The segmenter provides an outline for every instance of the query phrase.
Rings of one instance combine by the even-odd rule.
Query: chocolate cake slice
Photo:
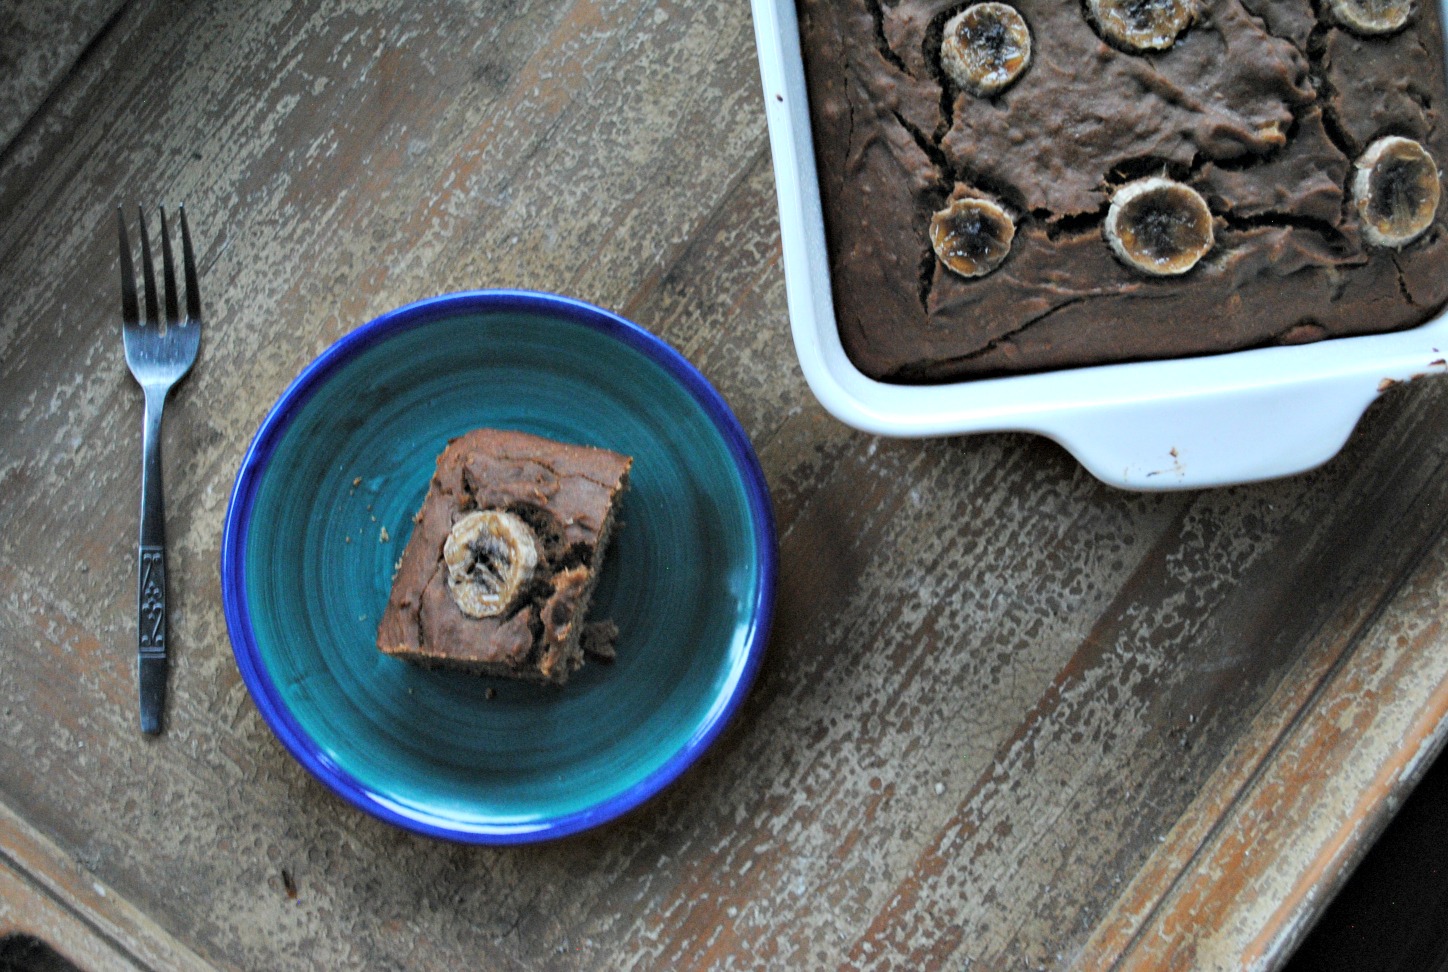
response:
[[[442,454],[400,563],[378,633],[378,649],[389,655],[429,667],[443,667],[479,674],[561,684],[583,663],[586,613],[615,520],[618,499],[626,488],[632,458],[604,449],[568,444],[516,431],[479,429],[450,441]]]

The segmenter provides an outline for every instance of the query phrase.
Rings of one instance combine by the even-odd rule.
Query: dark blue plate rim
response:
[[[521,844],[559,838],[598,826],[638,806],[674,781],[710,746],[734,716],[755,679],[772,622],[778,553],[772,506],[762,469],[746,433],[723,398],[694,366],[667,343],[617,314],[577,299],[541,292],[499,289],[458,292],[425,299],[382,314],[334,342],[295,378],[265,417],[241,463],[229,501],[221,543],[220,575],[225,621],[241,676],[266,723],[295,759],[329,789],[363,811],[402,828],[428,836],[475,844]],[[722,707],[717,705],[678,751],[642,780],[606,800],[561,816],[519,824],[488,823],[451,826],[400,805],[356,780],[327,756],[293,717],[262,663],[250,621],[243,574],[248,530],[261,480],[276,449],[300,408],[345,364],[392,335],[460,314],[538,312],[585,327],[627,344],[659,365],[699,403],[722,437],[742,477],[760,561],[743,664]]]

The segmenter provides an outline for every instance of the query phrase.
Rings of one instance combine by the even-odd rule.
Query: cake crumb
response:
[[[385,526],[383,526],[380,531],[379,538],[379,542],[384,543],[390,542],[390,536]]]
[[[616,657],[615,645],[619,632],[616,624],[610,620],[586,623],[580,642],[583,650],[588,657],[604,662],[613,662]]]
[[[362,479],[359,475],[352,480],[352,487],[355,488],[360,486]]]
[[[938,782],[934,784],[934,789],[935,793],[939,796],[944,794],[946,788],[943,783]]]

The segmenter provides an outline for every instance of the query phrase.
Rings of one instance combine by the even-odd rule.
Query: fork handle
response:
[[[138,568],[138,679],[141,731],[148,734],[160,734],[166,695],[167,663],[167,620],[164,509],[161,473],[161,422],[166,390],[146,388],[145,405]]]

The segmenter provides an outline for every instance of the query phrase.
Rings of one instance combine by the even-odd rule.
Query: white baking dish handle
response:
[[[1200,488],[1280,477],[1311,469],[1336,455],[1373,398],[1396,383],[1448,371],[1448,320],[1443,316],[1410,331],[1196,358],[1095,367],[931,386],[904,386],[874,382],[856,369],[842,350],[835,319],[794,0],[751,0],[778,199],[789,314],[796,351],[807,383],[822,405],[841,421],[864,431],[895,437],[941,436],[994,431],[1028,431],[1060,441],[1093,475],[1112,485],[1137,490]]]

